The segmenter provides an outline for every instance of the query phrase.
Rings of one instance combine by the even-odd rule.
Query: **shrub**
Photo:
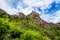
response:
[[[43,37],[43,35],[42,35],[37,32],[31,30],[27,30],[24,34],[21,35],[20,40],[51,40],[47,37]]]
[[[3,39],[7,34],[7,33],[10,28],[9,29],[9,25],[4,22],[3,23],[0,19],[0,39],[3,40]]]

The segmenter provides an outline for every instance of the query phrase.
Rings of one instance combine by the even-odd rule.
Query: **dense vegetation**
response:
[[[60,30],[54,29],[49,29],[51,30],[45,29],[33,23],[29,20],[27,19],[22,19],[14,18],[2,17],[4,16],[0,14],[1,15],[0,18],[0,40],[60,40]]]

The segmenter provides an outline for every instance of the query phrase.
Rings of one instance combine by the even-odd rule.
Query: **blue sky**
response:
[[[0,0],[0,8],[6,11],[7,13],[11,15],[16,14],[16,15],[20,12],[22,12],[26,15],[30,14],[33,10],[34,11],[40,14],[40,17],[44,20],[48,22],[51,22],[56,23],[60,22],[60,0]]]

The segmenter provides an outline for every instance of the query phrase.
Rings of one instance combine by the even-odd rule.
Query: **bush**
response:
[[[21,31],[17,29],[12,29],[14,30],[10,30],[10,34],[12,37],[13,38],[20,38],[20,35],[23,34],[23,31]]]
[[[0,22],[0,39],[3,40],[5,36],[6,36],[9,29],[10,29],[9,26],[10,25],[7,25],[4,21],[3,23],[1,19]]]
[[[43,37],[43,35],[42,35],[37,32],[31,30],[27,30],[24,34],[21,35],[20,40],[51,40],[47,37]]]

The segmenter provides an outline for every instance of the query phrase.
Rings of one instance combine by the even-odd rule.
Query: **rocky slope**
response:
[[[32,14],[31,12],[30,14],[26,16],[22,13],[20,11],[19,15],[10,15],[8,14],[4,11],[0,9],[1,10],[0,13],[0,40],[60,40],[60,30],[57,29],[60,29],[58,25],[60,25],[60,23],[56,24],[50,23],[48,23],[40,18],[39,14],[33,11],[32,10]],[[8,17],[7,18],[7,16],[8,16]],[[53,29],[52,30],[52,28],[53,28]]]
[[[27,16],[28,19],[34,23],[36,23],[38,25],[44,27],[42,28],[50,29],[54,27],[57,27],[57,25],[52,23],[48,23],[42,19],[40,18],[39,14],[33,11],[32,12],[32,13],[28,15]]]
[[[30,20],[32,22],[38,25],[43,27],[44,28],[48,29],[55,28],[60,28],[57,24],[47,23],[47,22],[40,18],[39,14],[33,11],[32,10],[32,14],[31,12],[30,14],[26,16],[21,12],[20,11],[19,15],[11,15],[7,14],[4,10],[0,9],[0,14],[2,14],[7,17],[16,18],[26,18]]]

